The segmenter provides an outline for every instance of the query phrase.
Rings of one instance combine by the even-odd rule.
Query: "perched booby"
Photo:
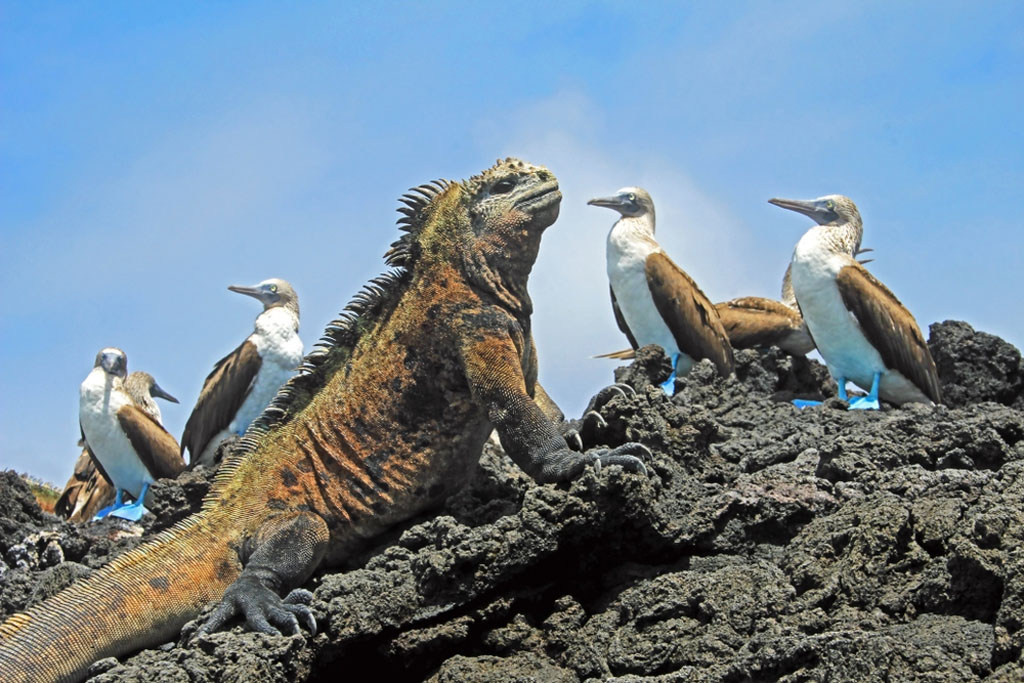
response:
[[[817,223],[798,242],[791,261],[792,287],[797,302],[816,345],[838,385],[841,398],[847,399],[845,385],[848,380],[869,391],[868,396],[850,400],[850,408],[879,409],[878,397],[897,405],[908,402],[940,403],[941,393],[936,367],[924,338],[914,318],[889,289],[870,274],[852,255],[860,246],[850,246],[850,224],[860,225],[861,219],[855,204],[843,195],[828,195],[814,200],[770,199],[771,204],[807,215]]]
[[[674,390],[674,377],[685,375],[696,361],[709,357],[722,376],[732,373],[734,364],[732,348],[715,308],[692,279],[670,259],[655,239],[655,212],[651,196],[642,188],[626,187],[609,197],[591,199],[587,204],[616,210],[621,216],[608,234],[606,249],[607,266],[613,310],[617,324],[634,349],[653,343],[661,346],[672,361],[673,373],[662,386],[670,395]]]
[[[299,336],[299,306],[297,296],[291,285],[286,280],[271,278],[253,287],[229,285],[228,290],[257,298],[265,308],[256,318],[253,332],[232,352],[217,362],[205,381],[196,404],[186,424],[181,443],[181,454],[188,448],[190,455],[190,466],[215,464],[216,451],[221,442],[233,435],[241,435],[269,404],[280,388],[296,371],[303,359],[303,344]]]
[[[101,473],[95,462],[94,457],[83,436],[79,443],[83,450],[75,464],[74,470],[55,506],[55,513],[73,522],[84,522],[93,518],[100,509],[114,501],[115,493],[113,486]],[[159,406],[154,399],[161,398],[176,403],[177,399],[161,388],[149,373],[138,371],[129,374],[125,380],[124,387],[134,403],[144,412],[162,426],[162,416]]]
[[[94,367],[80,387],[80,424],[83,437],[94,457],[98,468],[115,488],[115,504],[97,513],[97,519],[110,514],[127,519],[138,520],[146,510],[142,505],[149,486],[156,478],[177,476],[185,467],[175,440],[157,421],[137,404],[126,388],[127,360],[124,352],[116,348],[104,348],[97,355]],[[127,505],[122,502],[122,491],[134,497],[135,502]]]

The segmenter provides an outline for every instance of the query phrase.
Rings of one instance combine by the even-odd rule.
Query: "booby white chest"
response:
[[[229,431],[234,434],[243,433],[250,423],[260,416],[276,395],[281,386],[294,375],[303,358],[303,344],[296,329],[297,321],[293,312],[283,307],[275,307],[265,311],[256,318],[254,333],[248,338],[254,344],[261,359],[260,369],[253,381],[249,392],[229,426]]]
[[[606,262],[609,281],[621,313],[638,345],[656,344],[662,347],[669,356],[680,354],[677,369],[679,376],[688,372],[693,363],[692,358],[678,349],[678,343],[656,307],[647,279],[646,264],[649,256],[662,250],[643,223],[644,218],[622,217],[613,227],[608,236],[606,246]]]
[[[871,388],[875,373],[882,372],[878,394],[887,400],[899,403],[910,401],[930,402],[914,384],[898,371],[887,368],[877,349],[870,343],[853,313],[846,307],[836,282],[840,269],[856,265],[852,257],[844,253],[837,254],[826,245],[824,232],[820,227],[807,232],[796,246],[792,262],[792,286],[806,324],[820,353],[824,359],[833,378],[850,380],[867,391]]]
[[[96,367],[90,373],[80,387],[80,424],[87,443],[116,488],[122,489],[137,498],[140,494],[144,484],[153,482],[154,478],[139,458],[118,421],[117,413],[121,408],[132,405],[131,397],[123,390],[122,380],[105,373],[102,368]]]

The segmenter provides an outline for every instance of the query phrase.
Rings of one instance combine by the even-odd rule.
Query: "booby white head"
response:
[[[181,454],[188,448],[190,455],[190,466],[214,464],[218,445],[231,436],[242,434],[269,404],[280,388],[295,372],[302,360],[303,345],[299,335],[299,306],[297,294],[288,281],[272,277],[254,286],[231,285],[227,289],[258,299],[265,307],[255,321],[254,330],[236,349],[216,363],[212,372],[207,376],[196,404],[186,424],[181,443]]]
[[[860,214],[852,200],[842,195],[828,195],[814,200],[771,199],[772,204],[807,215],[818,224],[805,233],[795,248],[791,264],[792,289],[802,314],[817,347],[839,385],[841,397],[845,397],[845,382],[849,380],[870,391],[868,398],[851,401],[851,407],[876,408],[878,396],[895,404],[910,402],[938,403],[942,399],[935,365],[921,331],[912,315],[888,289],[854,259],[859,250],[862,227]]]
[[[676,375],[685,375],[697,360],[710,358],[723,376],[733,371],[732,350],[715,308],[691,278],[668,257],[655,239],[655,205],[647,191],[638,187],[624,187],[612,196],[591,199],[587,204],[615,210],[620,216],[607,236],[606,257],[613,310],[620,330],[626,335],[634,349],[649,344],[659,344],[673,361],[673,374],[662,388],[671,393]]]
[[[278,278],[270,278],[254,286],[229,285],[228,290],[256,298],[263,304],[265,312],[276,307],[283,307],[293,314],[297,327],[299,318],[299,307],[297,294],[289,282]]]
[[[162,414],[159,406],[154,399],[161,398],[173,403],[180,403],[177,399],[159,386],[154,378],[148,372],[136,371],[129,374],[125,381],[125,388],[132,399],[143,411],[162,425]]]
[[[114,347],[107,347],[99,351],[96,356],[94,362],[94,370],[99,369],[107,379],[108,382],[112,383],[118,379],[124,380],[127,376],[127,362],[126,355],[121,349]]]
[[[176,442],[156,420],[139,406],[125,387],[127,372],[127,357],[120,349],[109,347],[98,352],[93,369],[82,384],[80,390],[80,424],[83,436],[104,476],[112,483],[117,492],[115,507],[102,510],[98,516],[112,514],[130,519],[139,519],[145,510],[142,505],[147,488],[156,478],[176,476],[184,467]],[[136,502],[130,505],[121,505],[122,490],[135,498]]]

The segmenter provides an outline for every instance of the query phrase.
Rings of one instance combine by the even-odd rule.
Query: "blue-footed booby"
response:
[[[868,396],[850,399],[850,409],[879,409],[879,397],[896,405],[910,402],[941,403],[941,392],[936,367],[921,331],[912,315],[888,288],[875,278],[851,255],[860,248],[850,246],[851,224],[861,224],[860,215],[854,203],[843,195],[828,195],[814,200],[770,199],[771,204],[807,215],[818,224],[805,233],[796,246],[791,261],[792,289],[811,335],[839,388],[840,398],[848,400],[845,387],[847,379],[870,391]]]
[[[115,504],[96,513],[99,519],[108,514],[137,521],[145,513],[144,498],[150,484],[157,478],[177,476],[184,468],[177,442],[154,418],[138,405],[126,388],[127,360],[123,351],[110,347],[98,352],[93,369],[80,386],[80,424],[84,441],[92,453],[101,472],[112,484],[115,490]],[[123,491],[132,496],[136,501],[125,505],[122,500]]]
[[[190,467],[214,465],[218,445],[232,435],[241,435],[269,404],[280,388],[296,371],[303,359],[303,344],[299,336],[299,307],[297,294],[286,280],[271,278],[253,287],[231,285],[228,290],[257,298],[263,305],[263,310],[256,318],[253,332],[232,352],[217,362],[205,381],[196,404],[186,424],[181,443],[181,454],[188,448],[190,455]]]
[[[662,386],[667,393],[673,393],[675,377],[687,374],[694,363],[704,358],[711,359],[722,376],[732,373],[734,365],[732,349],[716,310],[689,275],[670,259],[655,239],[655,213],[652,198],[643,188],[625,187],[612,196],[592,199],[587,204],[612,209],[621,214],[607,236],[606,257],[613,311],[620,330],[625,334],[634,350],[649,343],[661,346],[672,361],[673,373]]]
[[[86,522],[93,518],[100,509],[114,501],[115,495],[113,486],[98,468],[93,455],[83,436],[79,441],[82,451],[75,464],[75,468],[55,506],[55,513],[73,522]],[[129,374],[125,380],[124,387],[134,403],[144,412],[162,426],[162,416],[159,406],[154,399],[161,398],[177,404],[178,400],[160,387],[149,373],[136,371]]]

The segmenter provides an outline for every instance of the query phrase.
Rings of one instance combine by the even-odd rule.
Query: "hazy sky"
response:
[[[395,199],[409,187],[438,177],[464,179],[509,154],[552,168],[564,186],[561,218],[547,233],[531,282],[542,381],[567,413],[577,416],[593,392],[611,381],[614,363],[589,356],[625,347],[609,307],[603,245],[615,214],[584,203],[626,185],[644,185],[655,199],[661,243],[715,301],[743,295],[775,295],[793,247],[810,222],[766,203],[770,197],[809,198],[839,192],[855,199],[865,220],[864,244],[877,250],[870,269],[897,294],[925,329],[934,321],[962,319],[1020,345],[1024,342],[1021,212],[1024,182],[1024,5],[1018,2],[449,3],[19,3],[0,1],[0,465],[64,484],[78,453],[78,389],[99,349],[112,344],[126,350],[130,370],[149,370],[182,404],[162,404],[166,426],[179,437],[206,373],[250,332],[260,304],[225,289],[275,276],[289,279],[299,292],[307,351],[358,288],[385,268],[381,256],[397,235]]]

